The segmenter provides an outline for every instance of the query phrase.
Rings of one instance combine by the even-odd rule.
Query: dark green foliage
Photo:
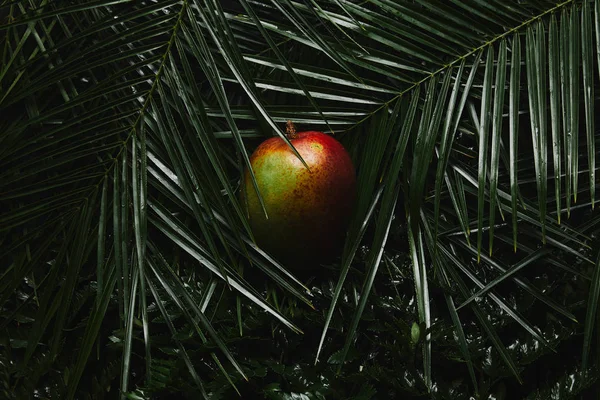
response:
[[[561,399],[598,397],[598,304],[600,296],[600,215],[596,203],[600,18],[600,1],[548,1],[312,0],[54,1],[0,1],[0,399],[269,399],[273,400],[504,399]],[[345,144],[357,167],[358,197],[343,252],[333,263],[303,270],[287,268],[255,245],[238,195],[241,175],[253,150],[264,138],[279,134],[289,118],[302,130],[323,130]]]

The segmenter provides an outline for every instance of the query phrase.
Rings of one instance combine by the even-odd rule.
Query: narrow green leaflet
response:
[[[477,244],[478,260],[479,262],[483,236],[484,213],[485,199],[485,193],[487,177],[489,129],[489,124],[491,117],[491,110],[492,82],[494,58],[494,53],[493,46],[489,46],[486,55],[486,65],[484,75],[480,119],[478,130],[479,137],[478,172],[478,190],[477,235]]]
[[[364,80],[364,83],[356,82],[350,79],[346,75],[334,70],[328,69],[324,69],[311,65],[303,65],[295,63],[291,63],[286,59],[286,63],[263,56],[253,55],[244,55],[244,59],[255,64],[261,65],[280,70],[288,70],[288,67],[292,69],[294,73],[298,77],[304,77],[313,79],[325,84],[325,82],[358,90],[365,90],[375,92],[393,94],[397,94],[397,90],[380,82],[376,82]],[[327,114],[323,113],[326,120],[331,117]],[[317,111],[320,116],[322,112]]]
[[[108,178],[105,178],[103,183],[101,199],[99,223],[98,225],[97,258],[97,299],[99,302],[103,289],[103,277],[104,273],[103,269],[105,261],[105,241],[106,237],[105,235],[107,216],[107,212],[108,204],[107,206]]]
[[[567,10],[564,8],[561,14],[560,27],[559,47],[560,57],[560,75],[562,114],[563,137],[564,151],[565,175],[565,194],[567,217],[570,217],[571,205],[573,197],[573,176],[575,172],[573,170],[573,145],[571,115],[573,113],[571,93],[572,90],[569,71],[571,66],[570,61],[569,52],[571,44],[570,35],[569,19]]]
[[[408,234],[409,240],[409,246],[413,269],[414,278],[415,292],[417,299],[419,318],[419,322],[423,324],[428,331],[431,325],[430,296],[428,286],[427,270],[425,260],[423,240],[422,233],[419,226],[416,231],[409,230]],[[432,381],[431,374],[432,363],[431,354],[431,337],[427,334],[423,348],[423,358],[425,385],[430,392]]]
[[[119,162],[115,160],[115,165],[112,172],[113,174],[112,180],[113,186],[112,212],[113,220],[113,245],[115,257],[115,266],[117,277],[123,277],[124,272],[123,259],[121,254],[123,250],[121,236],[127,236],[127,232],[122,232],[121,216],[120,181],[121,183],[120,170],[120,166]],[[117,279],[117,291],[123,295],[118,296],[120,323],[120,327],[123,328],[124,312],[125,308],[124,303],[125,296],[123,279]]]
[[[545,222],[546,212],[547,174],[547,164],[546,155],[547,151],[546,112],[547,102],[545,90],[546,86],[545,72],[547,67],[545,54],[546,48],[544,39],[543,26],[538,24],[534,33],[534,28],[530,25],[527,30],[526,51],[526,56],[529,103],[531,131],[539,211],[540,211],[539,217],[542,224],[542,241],[545,242],[545,234],[546,226]]]
[[[445,293],[445,298],[448,309],[450,313],[456,334],[457,340],[460,346],[461,351],[464,358],[466,360],[470,378],[475,389],[475,394],[477,395],[479,391],[478,386],[477,379],[475,375],[475,370],[473,364],[472,358],[469,351],[468,347],[468,343],[463,329],[463,326],[457,311],[454,300],[448,293]]]
[[[561,120],[560,107],[560,64],[559,29],[557,23],[556,16],[553,14],[550,21],[549,32],[548,52],[549,74],[550,115],[551,119],[551,125],[553,157],[554,175],[555,197],[558,225],[561,221],[561,202],[562,198],[561,193],[561,189],[562,181],[561,176],[562,140],[560,118]]]
[[[436,173],[435,204],[434,205],[434,218],[436,229],[439,218],[442,185],[443,181],[442,179],[445,173],[452,144],[455,135],[455,131],[450,130],[451,124],[454,118],[459,119],[462,113],[462,109],[458,111],[457,117],[454,117],[454,110],[462,78],[464,67],[466,60],[463,60],[456,75],[454,84],[441,138],[440,141],[440,147],[438,151],[438,158],[439,160]],[[435,236],[437,238],[437,231]]]
[[[456,211],[458,220],[466,241],[470,245],[470,229],[468,217],[468,209],[466,201],[465,192],[463,185],[463,181],[460,175],[455,172],[457,171],[451,171],[444,174],[444,178],[448,191],[449,196],[455,211]],[[436,234],[437,239],[438,234]]]
[[[140,305],[144,337],[146,369],[146,378],[147,382],[151,382],[152,378],[151,371],[151,362],[152,364],[150,336],[148,323],[146,283],[145,281],[147,228],[146,207],[146,179],[147,174],[146,161],[145,125],[142,118],[139,127],[131,138],[132,158],[132,191],[134,226],[134,232],[136,251],[137,270],[140,277]],[[140,137],[140,143],[141,153],[138,160],[137,150],[138,146],[137,140],[138,134]],[[138,173],[138,162],[141,166]]]
[[[582,56],[583,86],[587,148],[588,149],[587,156],[590,187],[591,205],[594,209],[595,200],[596,174],[596,156],[595,143],[594,120],[595,116],[594,109],[594,84],[593,79],[594,75],[593,68],[593,51],[592,20],[590,7],[588,1],[584,1],[581,13],[581,48]]]
[[[581,51],[580,20],[577,8],[573,7],[570,14],[568,42],[569,44],[569,53],[568,51],[570,95],[569,101],[571,106],[570,119],[570,124],[571,146],[570,152],[572,167],[571,165],[572,179],[573,201],[577,202],[579,171],[579,150],[580,90],[580,79]]]
[[[496,212],[499,161],[500,157],[500,139],[502,131],[504,104],[506,74],[507,64],[507,49],[506,40],[501,40],[500,45],[497,63],[493,104],[492,127],[492,138],[490,168],[489,172],[490,188],[489,240],[489,253],[491,256],[493,247],[494,227]]]
[[[519,108],[521,64],[521,41],[518,33],[515,33],[512,39],[511,66],[509,96],[509,143],[510,175],[511,207],[514,250],[516,253],[517,245],[517,216],[518,168],[517,160],[518,148],[519,118]]]
[[[131,357],[132,349],[134,320],[136,311],[136,304],[139,276],[137,269],[133,274],[131,282],[131,286],[128,291],[130,295],[130,302],[127,307],[127,312],[125,322],[125,336],[123,340],[124,344],[122,359],[122,364],[120,388],[122,393],[126,393],[128,391],[131,365]]]
[[[596,42],[596,52],[598,71],[598,76],[600,76],[600,0],[594,0],[594,27]]]
[[[121,254],[121,269],[123,280],[123,297],[124,315],[127,319],[127,316],[134,311],[131,310],[132,298],[136,294],[131,294],[131,290],[134,286],[130,286],[130,282],[135,274],[130,273],[130,252],[128,243],[130,238],[130,227],[129,223],[130,219],[129,205],[130,203],[129,188],[129,178],[128,151],[123,151],[121,158],[121,180],[120,184],[121,190],[120,206],[121,208],[119,213],[120,219],[120,235],[121,242],[120,246]]]

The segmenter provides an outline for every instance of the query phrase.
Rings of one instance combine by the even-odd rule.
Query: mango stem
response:
[[[298,137],[294,123],[290,120],[288,120],[286,124],[286,134],[290,139],[294,139]]]

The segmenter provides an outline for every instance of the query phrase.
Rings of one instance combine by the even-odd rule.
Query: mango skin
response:
[[[243,206],[245,206],[253,234],[258,245],[281,261],[290,265],[314,266],[317,261],[329,261],[341,253],[346,231],[356,197],[356,174],[350,156],[341,144],[332,137],[321,132],[310,131],[299,133],[290,141],[308,165],[309,171],[280,137],[273,137],[261,143],[251,156],[250,160],[268,215],[268,220],[265,216],[255,192],[249,172],[245,171],[241,193]]]

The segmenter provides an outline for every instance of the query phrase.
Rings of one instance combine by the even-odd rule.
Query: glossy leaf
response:
[[[478,185],[477,240],[478,262],[483,238],[483,228],[485,200],[484,194],[486,185],[488,164],[487,160],[488,154],[489,128],[489,124],[491,115],[492,78],[493,74],[494,54],[493,49],[490,45],[486,53],[486,59],[481,108],[481,118],[478,129],[479,150],[478,161]],[[494,210],[489,211],[494,213]]]

